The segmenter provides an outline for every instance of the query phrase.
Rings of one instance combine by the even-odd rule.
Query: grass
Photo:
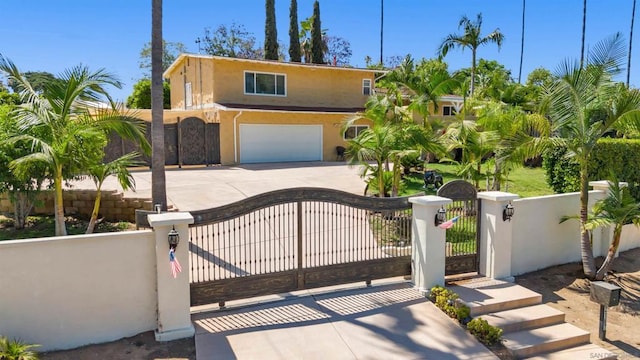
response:
[[[12,219],[4,216],[0,214],[0,241],[5,240],[11,240],[33,238],[49,237],[55,235],[55,224],[53,216],[28,216],[25,228],[20,230],[15,229]],[[127,222],[111,222],[103,221],[96,225],[94,233],[115,232],[135,229],[135,225]],[[67,217],[66,224],[68,235],[84,234],[88,224],[87,220],[71,217]]]
[[[518,195],[522,198],[554,194],[553,190],[547,185],[543,168],[518,168],[510,173],[506,186],[504,184],[500,191],[510,192]],[[418,193],[424,193],[428,195],[436,195],[436,190],[432,187],[424,189],[423,173],[413,173],[405,177],[405,187],[400,195],[410,195]],[[457,165],[432,163],[428,164],[428,168],[437,170],[443,177],[444,183],[461,178],[457,174]],[[481,183],[481,187],[486,184]]]

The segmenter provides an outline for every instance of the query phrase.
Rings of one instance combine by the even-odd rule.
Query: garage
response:
[[[240,163],[280,162],[309,161],[318,161],[322,160],[322,125],[280,125],[258,124],[240,124]]]

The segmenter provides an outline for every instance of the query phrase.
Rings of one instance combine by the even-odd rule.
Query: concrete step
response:
[[[499,327],[506,333],[547,326],[557,324],[564,322],[565,317],[564,313],[552,307],[543,304],[526,307],[487,314],[480,317],[488,321],[489,324]]]
[[[510,282],[499,280],[483,278],[478,278],[459,282],[447,287],[458,294],[460,298],[470,309],[472,317],[485,314],[513,309],[540,304],[543,297],[539,294],[519,285]]]
[[[515,357],[520,358],[565,349],[582,345],[588,344],[590,340],[590,333],[570,324],[563,323],[535,329],[531,329],[514,332],[503,335],[504,345]]]
[[[605,360],[615,360],[619,358],[615,353],[593,344],[588,344],[552,352],[544,353],[534,357],[526,358],[528,360],[590,360],[594,359]]]

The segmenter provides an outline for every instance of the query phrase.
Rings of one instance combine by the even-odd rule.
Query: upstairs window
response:
[[[346,140],[350,140],[356,138],[360,133],[369,128],[369,126],[367,125],[352,125],[354,126],[349,126],[346,130],[344,134],[344,139]]]
[[[442,107],[443,111],[443,116],[453,116],[457,114],[457,112],[453,106],[444,106]]]
[[[249,72],[245,72],[245,94],[280,96],[286,96],[286,79],[284,74],[265,73]]]
[[[371,80],[369,79],[363,79],[362,87],[363,91],[363,95],[368,96],[372,95],[371,94]]]

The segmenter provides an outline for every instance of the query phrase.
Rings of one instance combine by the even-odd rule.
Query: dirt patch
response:
[[[589,281],[584,278],[581,262],[556,266],[516,277],[516,283],[542,294],[544,303],[564,312],[566,316],[566,322],[574,325],[591,333],[591,342],[619,355],[619,359],[640,359],[640,248],[621,253],[614,262],[612,274],[605,280],[622,287],[620,305],[608,309],[606,335],[606,341],[601,341],[598,336],[599,322],[599,305],[589,300]],[[602,263],[601,257],[596,263]]]
[[[146,332],[132,337],[126,338],[113,342],[96,345],[91,345],[71,350],[53,352],[40,354],[40,359],[45,360],[101,360],[105,359],[116,360],[150,360],[154,359],[171,360],[196,360],[196,355],[194,338],[179,340],[168,342],[156,342],[153,332]]]

